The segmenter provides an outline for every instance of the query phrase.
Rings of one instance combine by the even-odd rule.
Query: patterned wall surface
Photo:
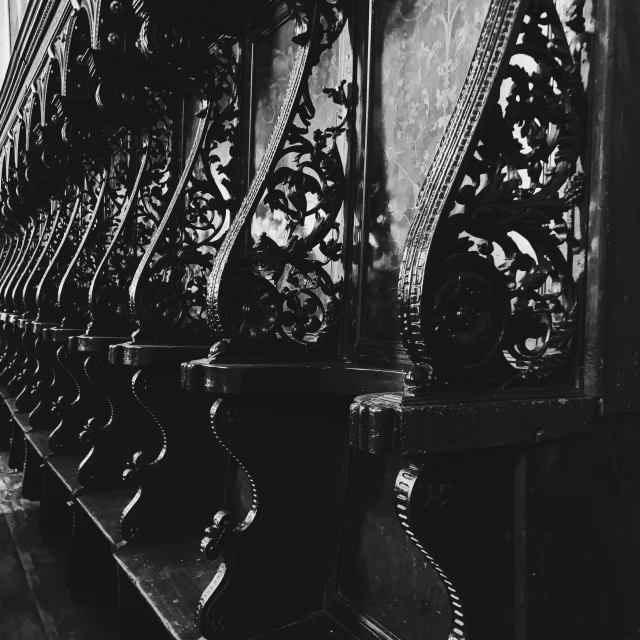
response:
[[[374,67],[372,71],[372,117],[369,196],[366,216],[368,223],[367,267],[363,334],[367,338],[381,340],[399,340],[396,304],[396,290],[402,251],[418,193],[450,116],[468,69],[489,4],[487,0],[375,0]]]

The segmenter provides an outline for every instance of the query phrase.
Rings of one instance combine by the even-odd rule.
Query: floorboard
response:
[[[115,621],[116,617],[111,609],[95,604],[77,601],[64,582],[64,575],[66,551],[62,546],[45,544],[37,532],[38,503],[21,499],[21,474],[10,471],[7,467],[8,454],[1,452],[0,457],[0,640],[116,640],[119,636]]]

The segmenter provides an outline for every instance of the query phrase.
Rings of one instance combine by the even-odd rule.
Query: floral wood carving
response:
[[[20,242],[11,267],[6,278],[3,283],[2,288],[2,299],[5,310],[9,312],[13,312],[11,296],[12,287],[29,252],[29,247],[33,245],[35,233],[35,226],[34,221],[30,219],[25,224],[20,235]]]
[[[489,3],[485,0],[409,0],[383,1],[374,4],[371,46],[376,53],[372,66],[369,141],[367,156],[368,174],[362,235],[366,277],[363,282],[362,336],[364,340],[400,341],[400,329],[397,311],[397,286],[402,253],[420,188],[454,107],[471,62]]]
[[[324,90],[344,112],[342,120],[334,127],[314,131],[312,139],[307,136],[316,109],[310,96],[309,83],[312,71],[319,63],[321,54],[332,46],[340,34],[346,19],[344,2],[322,0],[317,2],[299,1],[288,3],[297,27],[293,41],[301,46],[290,75],[287,91],[268,146],[242,205],[215,259],[208,285],[209,324],[216,337],[229,339],[240,348],[250,343],[255,350],[258,339],[266,346],[277,340],[295,349],[304,349],[328,344],[335,336],[339,321],[341,280],[334,282],[325,266],[342,258],[342,244],[337,240],[339,226],[337,220],[345,194],[345,174],[336,141],[346,130],[348,113],[344,84]],[[261,202],[273,212],[280,212],[287,221],[288,240],[283,247],[265,234],[248,250],[244,251],[246,235]],[[323,259],[317,259],[317,248]]]
[[[197,124],[183,170],[162,218],[136,271],[130,291],[130,303],[140,327],[133,338],[139,342],[160,338],[181,343],[206,341],[206,280],[212,260],[228,230],[237,192],[237,159],[238,89],[236,80],[238,48],[235,40],[224,37],[216,41],[205,72],[197,88],[192,85],[187,89],[187,102],[193,110]],[[166,186],[157,185],[161,193],[149,193],[145,197],[162,198],[166,193]]]
[[[17,234],[13,233],[9,235],[8,242],[5,242],[6,249],[3,264],[3,271],[0,277],[0,303],[4,309],[4,298],[2,295],[4,284],[9,276],[11,269],[22,241],[22,234]]]
[[[52,200],[50,204],[50,209],[46,225],[43,230],[43,239],[41,245],[41,250],[35,263],[26,280],[23,291],[25,317],[31,319],[35,319],[38,310],[37,305],[37,285],[42,277],[48,265],[48,260],[55,254],[56,240],[60,240],[62,227],[61,214],[63,203],[57,200]]]
[[[0,292],[1,292],[4,279],[9,270],[11,264],[16,253],[19,237],[12,233],[4,236],[3,240],[2,269],[1,273],[4,277],[0,277]],[[0,294],[0,304],[3,304],[2,299]]]
[[[78,189],[75,185],[69,183],[67,196],[63,202],[62,223],[55,231],[57,242],[53,242],[55,252],[49,263],[38,286],[37,295],[38,314],[37,320],[43,322],[58,322],[62,320],[58,303],[58,289],[70,262],[87,229],[94,209],[103,196],[105,183],[103,172],[95,171],[86,174],[85,183],[82,189]]]
[[[30,279],[31,275],[36,267],[47,243],[51,226],[52,216],[51,206],[38,208],[35,224],[35,242],[31,251],[29,261],[26,267],[14,286],[12,297],[13,298],[12,305],[16,312],[24,314],[26,310],[25,288]]]
[[[226,443],[231,436],[238,433],[245,424],[228,400],[218,398],[212,405],[210,415],[211,426],[219,445],[223,448],[239,467],[249,482],[251,489],[251,497],[250,506],[240,519],[229,510],[220,510],[214,516],[212,525],[205,530],[205,536],[201,542],[201,550],[207,560],[218,563],[212,580],[201,596],[196,611],[196,622],[205,640],[221,640],[233,630],[232,607],[221,603],[221,596],[225,591],[234,569],[234,553],[233,544],[235,540],[249,529],[258,516],[260,504],[259,493],[254,479],[246,467]]]
[[[149,90],[146,94],[151,114],[151,126],[142,128],[137,135],[138,171],[119,218],[114,218],[114,229],[109,238],[110,242],[92,281],[89,296],[89,304],[92,321],[88,329],[88,334],[128,334],[134,327],[129,305],[129,289],[138,265],[162,216],[163,206],[170,194],[175,157],[173,139],[175,130],[174,123],[175,104],[166,93]]]
[[[578,168],[580,149],[582,89],[578,67],[572,56],[552,0],[528,2],[493,0],[465,84],[418,199],[417,207],[405,247],[398,290],[403,344],[418,368],[408,379],[409,385],[431,385],[437,377],[459,380],[472,377],[501,385],[513,379],[541,379],[570,363],[577,318],[576,288],[572,271],[573,252],[579,248],[573,234],[573,211],[582,194],[584,179]]]
[[[128,128],[111,125],[106,129],[107,152],[100,182],[96,181],[94,188],[99,188],[98,194],[84,209],[84,214],[80,220],[78,232],[83,231],[80,241],[75,247],[76,251],[60,283],[58,294],[58,303],[64,327],[85,327],[88,320],[88,303],[89,287],[123,214],[126,199],[135,169],[133,165],[131,133]]]

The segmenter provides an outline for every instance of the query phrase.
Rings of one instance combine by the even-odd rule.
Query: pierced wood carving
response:
[[[582,89],[578,65],[574,61],[552,0],[530,2],[492,1],[471,67],[444,136],[423,185],[405,247],[398,290],[404,347],[418,367],[407,380],[411,386],[432,386],[437,378],[459,384],[466,379],[495,386],[518,380],[534,381],[548,377],[571,363],[579,306],[572,264],[579,249],[572,214],[583,193],[584,178],[580,170]]]
[[[134,181],[127,193],[127,199],[118,216],[113,218],[113,227],[109,228],[108,247],[92,279],[89,295],[91,322],[88,328],[89,335],[129,335],[134,327],[129,302],[129,288],[138,265],[162,216],[164,205],[169,196],[174,180],[172,176],[175,165],[174,134],[175,102],[166,93],[150,90],[144,93],[149,107],[151,125],[138,131],[138,170]]]
[[[345,113],[338,124],[323,131],[317,129],[310,138],[309,131],[315,110],[309,91],[309,81],[313,68],[319,64],[321,54],[332,46],[342,31],[346,18],[344,2],[321,0],[317,2],[299,1],[287,3],[297,24],[295,41],[300,47],[272,136],[259,168],[214,262],[208,285],[208,322],[216,337],[230,339],[235,348],[268,348],[285,344],[296,351],[323,346],[334,341],[339,322],[342,281],[333,281],[325,265],[342,259],[342,245],[338,240],[338,217],[345,194],[344,166],[336,145],[337,139],[346,132],[348,119],[347,98],[342,85],[324,90]],[[285,246],[280,246],[265,234],[249,249],[245,250],[246,236],[260,204],[283,215],[287,224],[288,240]]]
[[[135,170],[133,163],[130,132],[128,128],[117,126],[108,126],[105,132],[108,151],[104,160],[100,159],[104,168],[100,173],[100,180],[94,180],[94,187],[99,189],[97,198],[91,198],[89,206],[84,207],[84,215],[78,222],[78,232],[83,231],[78,244],[74,246],[75,252],[60,282],[58,293],[58,305],[62,319],[62,326],[68,328],[76,327],[84,328],[88,321],[88,305],[89,287],[124,209],[125,201]]]
[[[212,43],[213,52],[207,61],[197,86],[189,85],[187,103],[195,115],[196,126],[184,167],[177,183],[169,193],[163,185],[156,186],[163,194],[149,194],[153,197],[171,196],[170,200],[134,276],[130,291],[130,304],[140,328],[135,335],[135,341],[142,342],[160,339],[177,343],[202,343],[207,341],[205,287],[212,260],[228,230],[237,194],[237,145],[238,105],[237,68],[238,48],[235,39],[223,37]]]

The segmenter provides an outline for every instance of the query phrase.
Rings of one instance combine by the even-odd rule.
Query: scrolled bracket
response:
[[[346,183],[343,163],[337,145],[337,140],[347,132],[350,116],[344,81],[334,88],[323,89],[342,112],[337,126],[309,133],[315,110],[310,91],[311,72],[319,63],[321,54],[332,47],[339,36],[346,20],[347,2],[313,2],[297,1],[287,3],[298,27],[294,42],[300,46],[272,137],[247,194],[214,261],[208,284],[208,323],[216,337],[229,339],[242,351],[287,349],[300,352],[318,348],[329,348],[335,343],[340,317],[341,278],[334,280],[326,266],[342,260],[342,247],[338,218],[345,195]],[[240,246],[260,207],[284,215],[288,231],[286,243],[278,243],[264,232],[246,252]]]
[[[193,113],[194,132],[182,173],[163,198],[161,217],[135,273],[130,290],[130,304],[141,329],[134,336],[136,342],[142,343],[155,341],[200,344],[207,342],[205,286],[213,255],[217,252],[227,231],[234,211],[238,185],[237,159],[238,109],[239,104],[237,79],[239,46],[233,38],[221,37],[211,43],[211,53],[205,57],[206,67],[200,83],[186,90]]]
[[[460,597],[455,587],[440,565],[433,557],[425,544],[421,540],[414,524],[415,513],[418,509],[427,514],[441,510],[451,498],[452,490],[451,484],[447,482],[440,483],[424,482],[423,465],[411,463],[398,472],[394,485],[395,507],[400,524],[408,537],[414,544],[428,563],[438,575],[447,592],[451,609],[451,630],[449,634],[449,640],[464,640],[468,637],[465,625],[464,611]]]
[[[205,529],[205,536],[201,542],[201,550],[205,557],[214,564],[214,576],[200,598],[196,611],[196,623],[205,640],[221,640],[237,627],[236,612],[244,571],[240,568],[237,576],[236,569],[242,566],[242,537],[257,519],[260,501],[256,483],[246,467],[234,452],[234,447],[230,442],[245,424],[236,409],[231,405],[229,400],[219,398],[214,403],[210,412],[211,427],[219,444],[236,463],[250,483],[251,491],[251,503],[249,509],[241,517],[229,510],[220,510],[214,516],[212,524]]]
[[[579,309],[575,270],[581,262],[574,257],[583,250],[574,234],[574,213],[583,196],[585,179],[580,170],[583,98],[579,71],[571,52],[553,2],[546,0],[528,3],[517,0],[494,0],[490,6],[470,69],[444,135],[423,184],[405,246],[398,288],[403,344],[416,366],[432,370],[430,375],[418,372],[412,378],[446,381],[460,387],[475,385],[498,387],[516,383],[537,383],[561,374],[572,361]]]
[[[130,455],[124,473],[126,482],[138,488],[138,492],[123,512],[119,528],[125,540],[133,542],[160,538],[172,535],[185,535],[201,530],[213,515],[213,499],[204,499],[202,492],[212,485],[212,477],[219,475],[219,466],[212,450],[215,439],[202,421],[207,397],[186,400],[184,391],[178,389],[179,371],[174,367],[142,368],[135,373],[131,385],[138,412],[142,409],[146,415],[131,420],[132,411],[128,415],[129,421],[123,430],[126,439],[121,448]],[[166,519],[166,503],[172,503],[175,517]],[[122,450],[117,454],[122,459]],[[122,470],[122,461],[117,464]]]

